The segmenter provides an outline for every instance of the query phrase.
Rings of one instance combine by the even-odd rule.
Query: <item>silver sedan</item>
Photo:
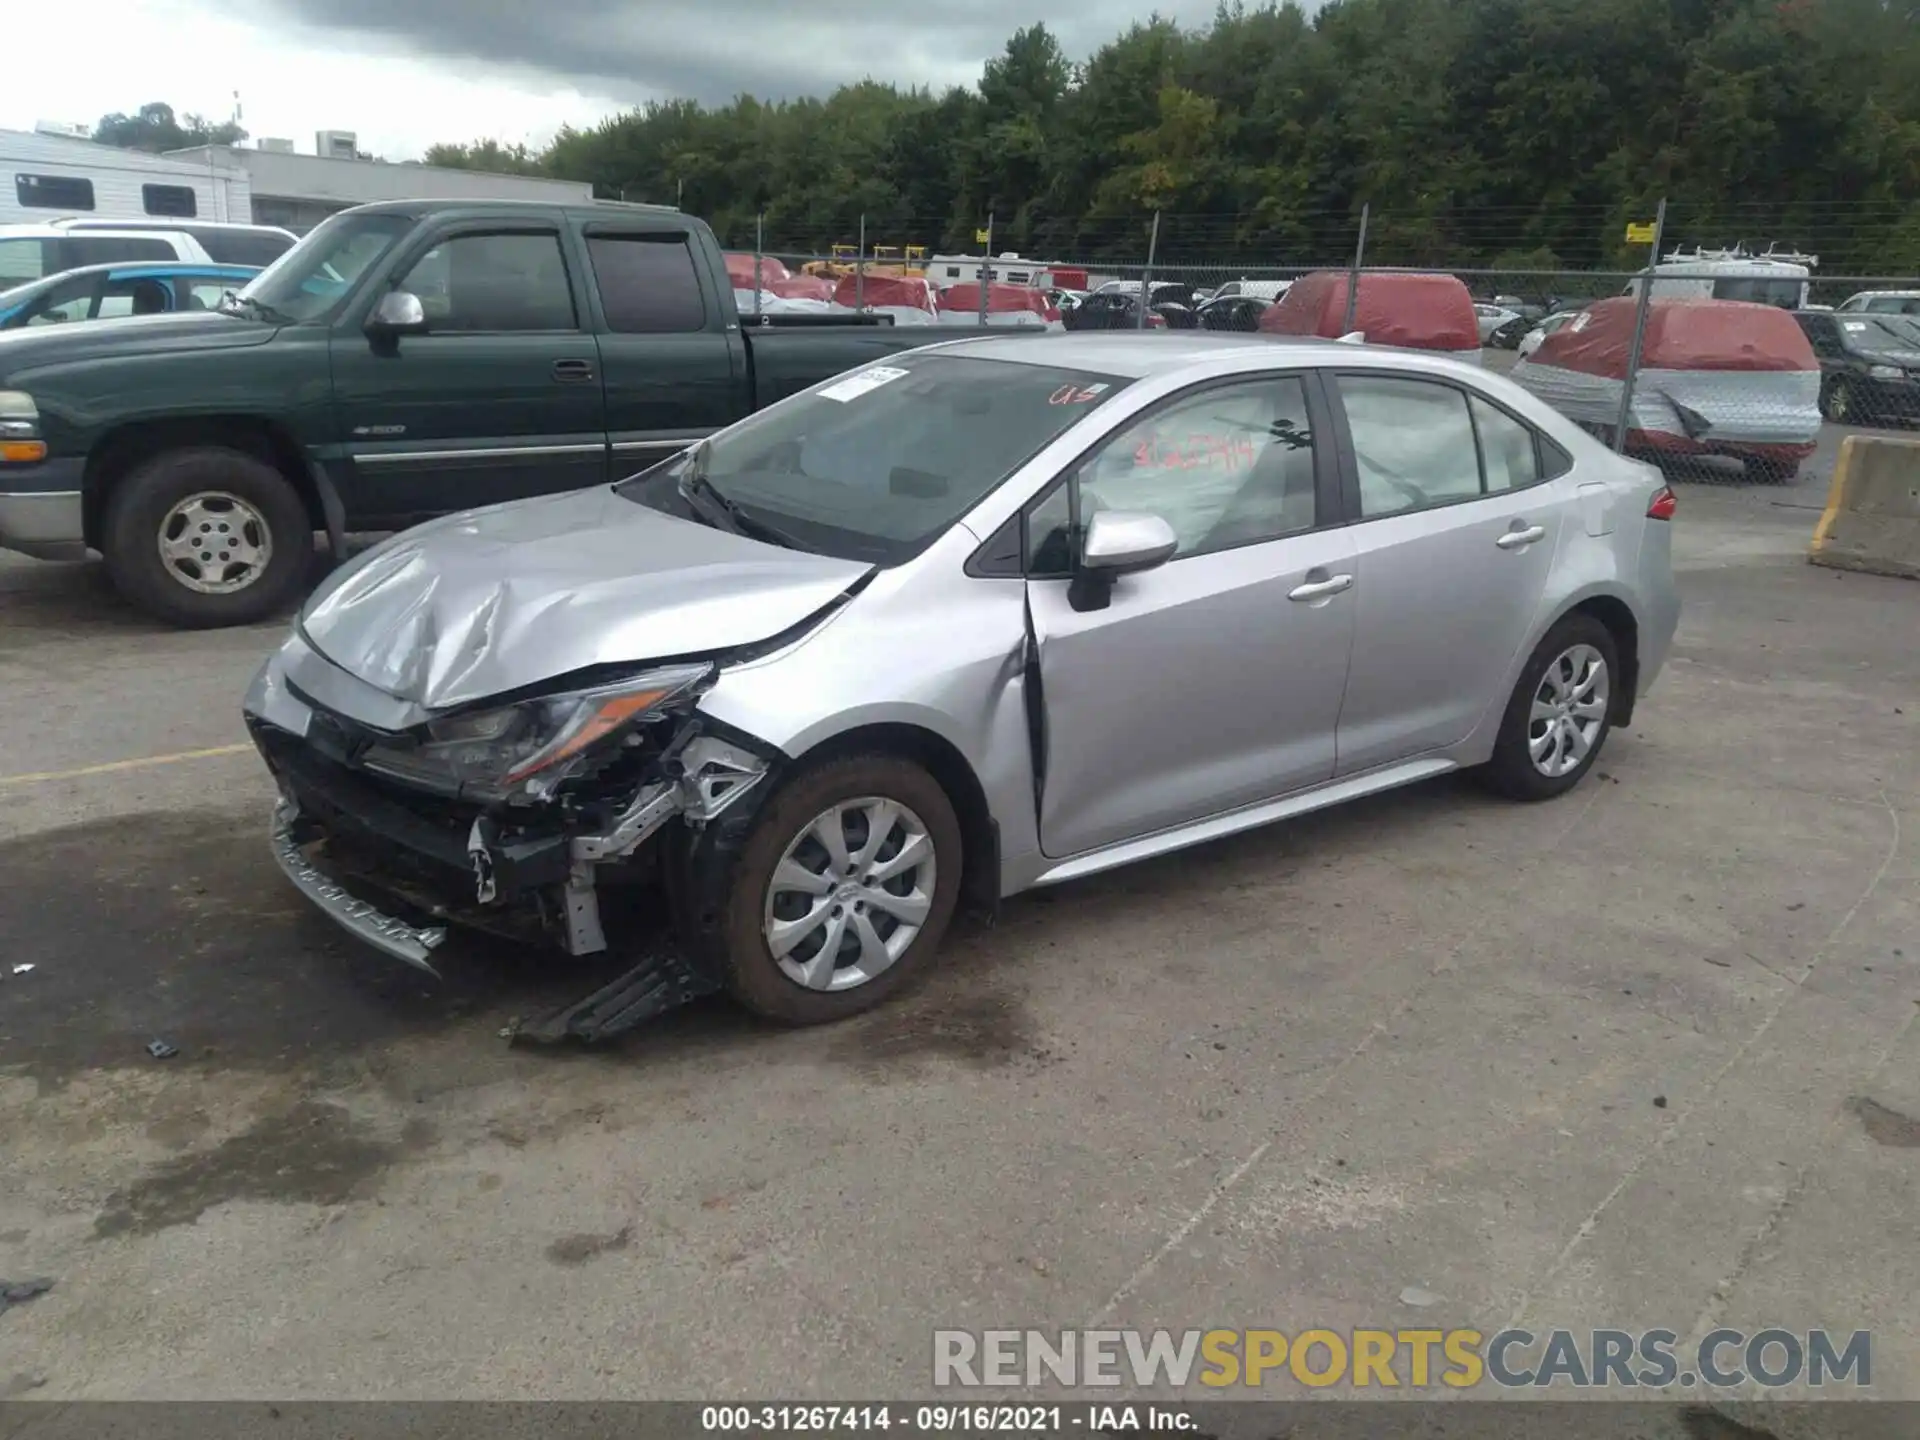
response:
[[[1540,801],[1576,786],[1660,672],[1678,616],[1668,545],[1674,498],[1653,469],[1615,456],[1523,390],[1481,369],[1414,352],[1265,337],[1112,334],[967,339],[914,351],[812,388],[621,484],[452,516],[394,536],[333,574],[250,688],[246,717],[283,794],[273,829],[281,866],[310,899],[373,946],[427,969],[450,921],[541,938],[574,955],[634,944],[605,898],[630,884],[672,916],[681,984],[726,989],[755,1011],[793,1023],[829,1021],[876,1004],[929,967],[954,912],[1441,774],[1472,768],[1506,796]]]

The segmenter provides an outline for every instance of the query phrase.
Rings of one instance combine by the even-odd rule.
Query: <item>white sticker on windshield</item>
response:
[[[1843,328],[1849,332],[1857,333],[1864,332],[1867,327],[1865,322],[1843,322]]]
[[[908,370],[892,367],[874,366],[838,381],[816,393],[821,397],[843,403],[848,402],[908,374]]]

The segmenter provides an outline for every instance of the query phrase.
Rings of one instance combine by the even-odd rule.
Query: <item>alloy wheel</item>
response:
[[[1566,649],[1548,665],[1533,696],[1528,725],[1528,749],[1533,766],[1549,779],[1564,776],[1586,762],[1606,722],[1610,697],[1610,681],[1604,656],[1592,645],[1581,643]]]
[[[787,845],[769,881],[764,907],[764,937],[770,953],[788,979],[811,990],[842,991],[868,983],[896,963],[916,940],[932,909],[937,881],[935,844],[926,825],[909,807],[881,796],[864,796],[837,803],[813,818]]]
[[[158,548],[164,567],[174,580],[196,593],[212,595],[232,594],[256,582],[267,569],[273,552],[271,528],[253,505],[228,491],[209,491],[192,494],[173,505],[163,518],[158,533]]]

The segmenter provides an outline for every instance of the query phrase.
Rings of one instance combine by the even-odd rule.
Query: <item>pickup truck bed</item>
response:
[[[0,346],[0,545],[53,559],[102,552],[117,587],[150,612],[185,626],[249,623],[284,607],[308,576],[312,532],[393,529],[432,515],[622,478],[791,393],[934,337],[863,318],[782,316],[773,324],[741,323],[718,243],[702,221],[659,206],[390,201],[334,215],[217,313],[138,318],[8,332]]]

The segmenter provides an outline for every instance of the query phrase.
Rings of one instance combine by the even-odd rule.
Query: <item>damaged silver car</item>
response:
[[[908,353],[801,393],[620,484],[455,515],[390,538],[331,575],[249,690],[246,719],[281,791],[272,842],[283,870],[314,903],[373,946],[429,970],[451,922],[524,936],[577,956],[633,948],[635,971],[568,1014],[573,1033],[606,1033],[696,993],[724,988],[757,1012],[796,1024],[833,1020],[878,1003],[930,963],[954,911],[1467,766],[1516,798],[1545,799],[1577,784],[1660,670],[1677,618],[1668,540],[1674,498],[1654,470],[1616,456],[1499,376],[1428,355],[1264,338],[1114,334],[962,340]],[[667,924],[624,931],[610,895],[655,896]]]

